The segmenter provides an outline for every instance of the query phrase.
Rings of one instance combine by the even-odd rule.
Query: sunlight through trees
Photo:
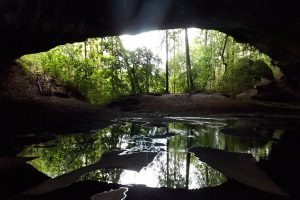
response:
[[[62,45],[48,51],[21,57],[18,62],[22,64],[28,72],[36,76],[49,77],[78,92],[90,102],[97,104],[105,104],[118,97],[129,95],[154,94],[161,93],[210,92],[226,93],[233,96],[250,89],[263,78],[272,79],[281,75],[277,67],[271,66],[271,59],[248,44],[240,44],[231,37],[220,32],[209,30],[198,30],[191,41],[188,37],[188,29],[176,29],[163,31],[164,37],[163,41],[167,56],[165,62],[162,55],[158,55],[149,48],[140,46],[134,50],[126,50],[120,37],[94,38],[89,38],[85,42]],[[166,65],[165,69],[161,67],[164,61]]]

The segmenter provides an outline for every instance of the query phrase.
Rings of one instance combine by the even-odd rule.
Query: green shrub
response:
[[[274,78],[273,71],[271,69],[264,61],[260,60],[257,60],[253,62],[253,67],[255,72],[258,79],[262,78],[266,78],[270,80],[273,80]]]
[[[254,88],[254,85],[262,78],[266,78],[271,80],[274,78],[273,73],[269,66],[263,61],[259,60],[255,60],[255,61],[245,58],[238,60],[231,69],[225,76],[223,80],[221,80],[218,84],[218,89],[220,92],[227,93],[234,96],[250,89]]]

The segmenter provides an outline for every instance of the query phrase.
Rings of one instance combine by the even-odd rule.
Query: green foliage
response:
[[[109,37],[105,38],[92,38],[80,43],[68,44],[54,48],[49,51],[36,54],[24,56],[18,60],[24,66],[26,70],[34,74],[39,74],[48,76],[61,82],[73,91],[77,91],[92,103],[97,104],[105,104],[118,97],[133,94],[162,93],[165,91],[166,72],[160,67],[161,59],[148,49],[144,47],[131,51],[125,49],[119,37]],[[221,92],[235,95],[249,89],[253,88],[254,84],[262,78],[267,78],[271,80],[275,77],[280,78],[281,74],[277,67],[271,65],[270,58],[261,53],[250,45],[237,43],[232,37],[228,37],[224,34],[216,31],[206,30],[199,30],[196,38],[190,42],[191,74],[194,85],[192,92],[187,80],[190,75],[187,74],[186,63],[186,54],[184,42],[184,32],[180,29],[168,30],[169,52],[169,84],[171,93],[196,92]]]
[[[257,78],[266,78],[273,81],[274,77],[273,73],[270,67],[262,60],[256,60],[255,62],[254,60],[253,67],[254,73],[256,74]]]
[[[212,75],[211,70],[212,66],[210,62],[211,58],[210,57],[210,50],[209,48],[203,49],[198,49],[194,48],[192,52],[192,61],[193,61],[192,65],[194,66],[192,69],[192,71],[195,83],[195,87],[200,91],[204,91],[207,86],[208,82],[212,79]]]
[[[47,52],[31,55],[23,56],[19,61],[27,70],[33,73],[38,73],[45,74],[64,83],[68,87],[78,91],[92,103],[99,104],[104,104],[109,102],[113,99],[122,96],[132,94],[140,94],[153,92],[161,92],[164,85],[161,72],[157,67],[161,60],[148,49],[142,47],[133,51],[126,51],[118,37],[110,37],[112,38],[95,39],[89,39],[84,43],[69,44],[57,47]]]
[[[274,78],[272,70],[270,68],[264,61],[260,60],[256,60],[254,61],[248,58],[244,58],[237,61],[234,66],[226,76],[223,80],[220,85],[220,90],[226,92],[230,94],[238,94],[242,92],[253,88],[256,83],[262,79],[260,78],[266,78],[271,80]]]
[[[225,39],[226,35],[216,31],[200,30],[197,37],[194,40],[190,46],[191,50],[192,74],[195,86],[195,90],[199,92],[220,92],[232,94],[234,95],[252,88],[256,81],[263,77],[273,80],[273,71],[276,71],[276,67],[268,67],[271,63],[270,58],[261,53],[251,46],[247,44],[241,44],[236,42],[232,37],[228,37],[224,52],[224,64],[222,58],[222,51],[224,47]],[[173,87],[172,92],[186,92],[188,91],[185,64],[185,52],[182,43],[183,38],[178,31],[174,31],[170,40],[171,47],[170,52],[171,57],[169,62],[171,78],[170,82]],[[242,59],[251,60],[251,63],[243,63]],[[236,61],[241,60],[240,63]],[[247,67],[242,67],[243,65]]]

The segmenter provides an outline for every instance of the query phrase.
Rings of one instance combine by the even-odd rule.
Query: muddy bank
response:
[[[41,133],[46,133],[51,134],[52,132],[59,133],[77,132],[90,130],[94,128],[99,128],[104,127],[108,124],[110,120],[115,118],[113,111],[97,106],[90,105],[90,104],[78,99],[78,94],[68,88],[63,86],[58,82],[38,73],[34,74],[27,73],[19,64],[14,63],[4,72],[0,72],[0,124],[1,122],[0,130],[2,135],[30,134]]]
[[[121,112],[147,113],[150,114],[178,116],[209,116],[218,115],[241,116],[298,116],[300,113],[300,105],[279,104],[274,102],[258,101],[249,100],[243,101],[234,99],[218,94],[206,94],[200,93],[198,94],[177,94],[155,95],[132,96],[121,98],[107,105],[108,108]]]
[[[0,128],[2,135],[49,133],[53,132],[62,134],[67,133],[89,131],[89,130],[103,128],[111,123],[111,120],[122,117],[151,117],[174,116],[232,116],[247,117],[251,116],[262,117],[287,117],[297,118],[300,114],[300,108],[296,107],[275,106],[270,104],[265,105],[252,102],[243,102],[220,95],[201,94],[189,95],[181,94],[183,95],[168,95],[156,96],[148,95],[122,98],[104,107],[92,105],[72,98],[48,97],[39,97],[39,99],[32,100],[24,99],[26,100],[1,99],[0,104],[1,111],[0,116],[1,125]]]
[[[49,132],[47,133],[56,132],[60,133],[69,132],[77,132],[89,130],[98,127],[103,127],[110,123],[108,122],[118,116],[113,111],[103,108],[95,106],[72,99],[64,99],[52,97],[45,101],[25,101],[1,100],[0,103],[1,114],[0,115],[2,134],[9,134],[13,132],[17,132],[21,134],[26,133]]]
[[[124,117],[151,117],[174,116],[230,116],[247,117],[251,116],[260,117],[273,117],[296,118],[300,115],[300,108],[294,105],[291,107],[266,103],[243,102],[220,95],[204,94],[199,94],[191,95],[184,94],[180,95],[168,95],[156,96],[148,95],[122,98],[104,107],[92,105],[72,98],[62,98],[54,96],[48,97],[40,97],[34,100],[25,99],[21,100],[9,99],[0,99],[0,120],[1,124],[0,129],[2,135],[34,134],[41,133],[46,133],[50,134],[54,132],[60,134],[76,132],[82,132],[102,128],[110,124],[113,119]]]
[[[65,99],[54,97],[49,98],[43,101],[17,101],[9,99],[3,100],[0,101],[0,134],[1,132],[0,144],[2,148],[0,155],[14,155],[13,151],[18,152],[24,145],[46,141],[50,140],[61,134],[66,134],[84,132],[89,132],[93,129],[101,129],[111,124],[111,120],[117,117],[116,113],[110,110],[104,108],[100,108],[74,99]]]

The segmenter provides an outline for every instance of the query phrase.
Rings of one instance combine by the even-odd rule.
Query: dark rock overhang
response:
[[[0,58],[2,62],[12,60],[24,54],[44,51],[60,44],[84,40],[88,37],[97,37],[117,35],[128,33],[136,33],[149,30],[172,28],[194,27],[219,30],[232,36],[241,42],[248,42],[270,56],[281,68],[290,81],[299,85],[300,70],[298,66],[300,62],[300,0],[245,0],[241,1],[231,0],[96,0],[82,1],[60,0],[0,0]]]

